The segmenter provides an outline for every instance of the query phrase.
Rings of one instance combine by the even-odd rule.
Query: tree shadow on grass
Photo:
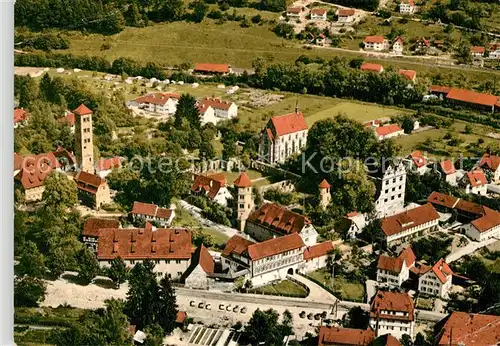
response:
[[[108,279],[100,278],[98,278],[94,280],[93,283],[98,286],[107,289],[116,289],[118,288],[112,280]]]

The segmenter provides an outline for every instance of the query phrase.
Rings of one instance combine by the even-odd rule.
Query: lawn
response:
[[[354,301],[358,301],[362,302],[364,299],[365,290],[363,285],[359,283],[348,282],[344,279],[340,277],[333,279],[331,278],[331,274],[324,268],[306,274],[311,278],[327,287],[331,290],[342,299],[347,300]]]
[[[305,288],[298,284],[292,281],[288,280],[284,280],[277,283],[264,286],[250,290],[249,293],[263,294],[272,295],[280,295],[296,297],[300,297],[304,298],[308,294]]]
[[[223,172],[226,178],[226,182],[231,185],[237,178],[240,174],[240,172]],[[246,172],[249,177],[252,181],[263,177],[262,173],[254,170],[246,170]]]

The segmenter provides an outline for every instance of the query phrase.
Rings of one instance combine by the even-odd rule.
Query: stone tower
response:
[[[245,223],[250,214],[254,208],[254,203],[252,189],[252,185],[251,181],[246,172],[242,172],[239,176],[234,182],[234,186],[236,187],[238,192],[237,207],[237,218],[239,225],[240,232],[244,232],[243,231],[245,227]]]
[[[326,179],[323,179],[321,183],[319,185],[319,202],[320,206],[324,209],[328,206],[331,200],[331,196],[330,189],[331,185],[328,183]]]
[[[82,104],[72,112],[75,114],[75,124],[76,154],[77,161],[79,169],[88,173],[94,174],[94,164],[93,141],[93,133],[92,116],[93,112],[83,104]]]

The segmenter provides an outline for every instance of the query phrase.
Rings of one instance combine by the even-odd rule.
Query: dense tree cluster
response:
[[[473,29],[481,29],[480,19],[487,14],[482,10],[481,6],[468,0],[452,0],[448,2],[440,1],[433,3],[432,7],[424,13],[425,17],[435,20],[440,20],[444,23],[451,23],[455,25]]]
[[[243,338],[248,340],[251,344],[257,344],[262,343],[271,346],[278,346],[282,345],[284,337],[293,334],[292,314],[287,309],[283,314],[281,324],[279,321],[279,313],[272,309],[264,310],[256,309],[245,328]]]
[[[347,0],[336,0],[334,1],[330,1],[333,3],[350,7],[358,8],[363,9],[369,11],[374,11],[378,8],[380,0],[353,0],[355,1]]]
[[[46,51],[64,49],[68,49],[70,45],[68,39],[59,34],[50,33],[34,34],[27,32],[16,33],[14,39],[17,48],[25,48],[29,47],[34,49]]]

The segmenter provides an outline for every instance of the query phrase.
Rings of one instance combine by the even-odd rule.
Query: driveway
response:
[[[500,240],[494,238],[490,238],[490,239],[480,242],[471,241],[467,246],[463,247],[452,253],[446,257],[446,261],[447,263],[451,263],[459,259],[464,256],[474,253],[476,251],[481,248],[492,244]]]
[[[298,275],[290,275],[294,279],[307,286],[310,290],[309,295],[304,299],[307,300],[321,302],[331,302],[333,303],[338,300],[335,296],[317,284],[310,280],[302,276],[297,274]]]

